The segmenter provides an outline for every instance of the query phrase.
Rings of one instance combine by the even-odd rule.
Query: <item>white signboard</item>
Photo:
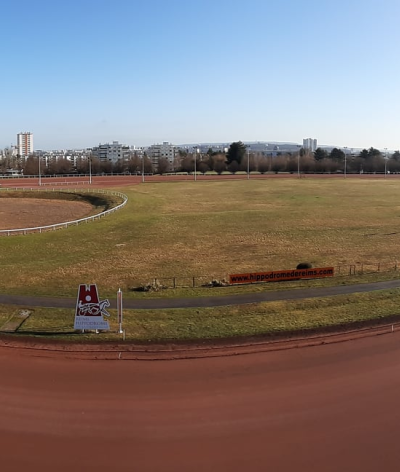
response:
[[[89,285],[83,284],[79,286],[76,307],[74,329],[85,330],[110,330],[108,321],[104,320],[103,315],[110,316],[106,309],[110,304],[108,299],[99,301],[97,286],[95,284]]]

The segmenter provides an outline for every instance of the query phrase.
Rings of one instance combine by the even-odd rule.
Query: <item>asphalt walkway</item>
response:
[[[374,291],[387,289],[400,288],[400,280],[393,280],[381,282],[352,285],[346,285],[305,289],[284,290],[275,292],[262,292],[241,294],[222,296],[214,296],[190,298],[176,298],[124,299],[123,304],[125,309],[153,309],[217,307],[274,301],[324,297]],[[0,304],[21,306],[53,308],[75,308],[76,304],[76,298],[60,298],[21,296],[19,295],[0,295]],[[111,308],[116,308],[116,299],[110,299]]]

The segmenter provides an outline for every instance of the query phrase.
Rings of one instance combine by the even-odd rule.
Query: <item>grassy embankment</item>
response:
[[[213,289],[179,289],[147,294],[129,292],[129,288],[157,278],[204,276],[204,280],[226,277],[228,273],[293,268],[298,262],[307,261],[316,266],[333,266],[363,263],[375,268],[378,263],[394,266],[400,252],[399,223],[399,183],[395,181],[316,180],[315,179],[214,182],[148,184],[122,189],[129,197],[129,204],[112,216],[88,224],[46,234],[0,238],[0,292],[55,296],[75,296],[79,283],[97,283],[101,298],[113,297],[120,286],[126,297],[193,296],[345,283],[360,281],[358,277],[327,280]],[[255,334],[290,329],[300,329],[360,320],[367,317],[396,315],[398,296],[396,290],[377,293],[292,302],[274,302],[237,307],[193,310],[136,311],[126,316],[126,328],[137,340],[212,337]],[[71,325],[71,312],[37,309],[22,329],[31,330],[30,323],[39,324],[49,313],[51,324]],[[367,280],[396,276],[370,275]]]

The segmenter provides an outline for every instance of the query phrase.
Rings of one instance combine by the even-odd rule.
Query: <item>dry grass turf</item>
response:
[[[306,179],[285,179],[145,184],[119,189],[129,195],[129,203],[120,211],[96,222],[48,233],[24,236],[2,237],[0,241],[0,292],[60,296],[75,296],[79,283],[97,283],[104,297],[114,294],[119,287],[126,291],[128,287],[157,278],[204,276],[204,280],[226,277],[229,273],[294,268],[299,262],[306,261],[316,266],[334,266],[361,263],[375,264],[382,262],[394,265],[400,253],[400,181],[394,180]]]

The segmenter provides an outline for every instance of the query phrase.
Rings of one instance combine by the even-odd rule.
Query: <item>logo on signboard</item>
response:
[[[100,301],[96,284],[88,285],[83,284],[79,286],[76,307],[74,329],[91,330],[110,330],[108,321],[104,320],[103,316],[110,316],[106,309],[110,304],[108,299]]]

